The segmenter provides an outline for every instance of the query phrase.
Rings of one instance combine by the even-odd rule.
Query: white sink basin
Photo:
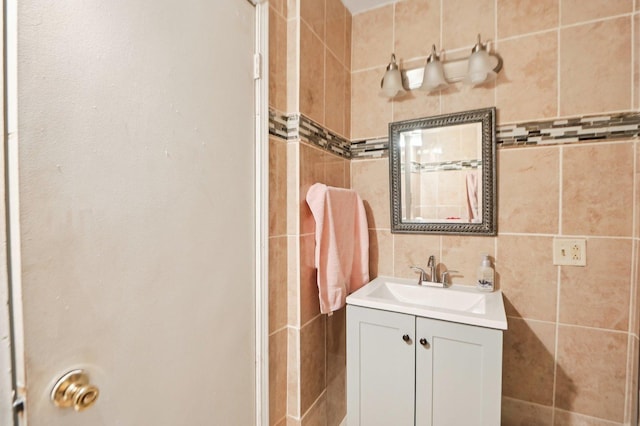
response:
[[[507,324],[502,295],[500,291],[490,292],[482,292],[470,286],[453,285],[447,288],[437,288],[417,285],[417,280],[380,276],[346,298],[348,304],[409,314],[448,321],[499,329],[507,330]]]

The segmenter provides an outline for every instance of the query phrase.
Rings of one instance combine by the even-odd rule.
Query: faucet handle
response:
[[[419,283],[420,285],[422,281],[427,281],[427,276],[426,272],[423,268],[416,266],[410,266],[410,268],[416,271],[420,272]]]
[[[445,270],[447,271],[443,271],[441,277],[441,282],[445,287],[447,284],[447,278],[450,274],[451,273],[456,273],[460,271],[454,270]]]

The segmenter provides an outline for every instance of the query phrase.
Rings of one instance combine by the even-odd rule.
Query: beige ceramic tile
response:
[[[497,106],[500,110],[500,123],[513,122],[553,117],[557,116],[557,33],[553,31],[500,42],[499,52],[504,61],[505,66],[498,76],[496,91]],[[526,101],[523,101],[523,94],[526,94]]]
[[[324,74],[325,64],[324,46],[320,39],[316,36],[303,21],[300,25],[300,112],[319,123],[324,125],[324,84],[325,78]]]
[[[286,417],[280,420],[275,423],[275,426],[287,426],[287,419]]]
[[[328,425],[339,425],[346,414],[346,307],[335,312],[332,316],[327,318],[327,390],[326,390]]]
[[[394,267],[393,276],[408,278],[415,278],[417,283],[419,275],[409,267],[413,266],[421,267],[426,270],[428,259],[430,255],[435,255],[438,261],[440,249],[440,237],[431,235],[395,234],[393,238],[394,246],[393,256],[394,260]]]
[[[344,105],[345,108],[344,113],[344,135],[346,139],[351,140],[351,102],[352,104],[351,74],[348,69],[345,68],[345,78]]]
[[[561,14],[562,24],[565,25],[592,20],[599,19],[626,13],[633,12],[633,0],[561,0]]]
[[[501,39],[512,36],[534,32],[547,30],[558,26],[559,18],[559,0],[521,0],[517,1],[509,0],[498,0],[497,4],[498,24],[498,37]],[[500,44],[500,50],[502,53],[502,41]]]
[[[631,265],[631,244],[630,240],[612,239],[587,239],[587,267],[565,266],[561,267],[560,302],[560,321],[564,323],[619,330],[627,330],[629,319],[629,304]]]
[[[270,8],[269,13],[269,106],[279,111],[286,112],[287,108],[287,28],[287,24],[284,17],[275,12],[274,8]]]
[[[630,335],[629,338],[629,347],[630,347],[627,367],[629,384],[631,391],[626,394],[626,407],[625,420],[626,424],[634,425],[638,425],[638,377],[639,344],[638,337]]]
[[[570,412],[563,410],[555,409],[555,420],[554,424],[557,426],[622,426],[622,423],[614,422]]]
[[[620,143],[618,144],[603,144],[568,147],[564,148],[563,160],[562,229],[563,234],[572,235],[632,236],[633,198],[633,143]]]
[[[288,19],[293,19],[299,17],[299,0],[285,0],[286,2],[286,15]]]
[[[352,73],[352,87],[351,114],[351,139],[354,140],[384,136],[388,135],[388,123],[392,121],[392,101],[380,96],[380,83],[384,73],[384,68]]]
[[[446,50],[456,49],[464,47],[468,47],[470,51],[477,41],[477,35],[481,34],[483,42],[489,40],[495,40],[495,15],[495,0],[448,0],[443,2],[443,28],[442,35],[443,39],[442,48]]]
[[[393,47],[393,6],[389,5],[359,14],[353,17],[352,24],[352,70],[355,71],[366,69],[373,67],[378,67],[380,72],[384,72],[384,68],[389,62]]]
[[[636,54],[634,57],[634,98],[635,102],[634,102],[636,109],[640,109],[640,55]],[[636,52],[640,49],[640,13],[636,13],[634,16],[634,48]],[[640,7],[636,6],[636,10],[640,10]]]
[[[572,326],[559,326],[556,386],[556,407],[562,409],[603,419],[619,422],[623,421],[624,411],[626,376],[627,334]]]
[[[560,38],[560,116],[568,116],[609,111],[628,110],[631,106],[631,17],[623,17],[614,19],[561,29]]]
[[[552,252],[552,238],[548,237],[526,236],[513,236],[501,235],[498,239],[496,270],[500,280],[500,288],[503,292],[505,308],[508,316],[549,321],[556,321],[558,267],[553,265]]]
[[[351,175],[352,189],[358,192],[364,203],[367,214],[368,227],[371,229],[390,229],[389,203],[388,158],[372,160],[356,160],[351,162]]]
[[[442,258],[438,259],[437,253],[435,253],[438,266],[438,277],[446,270],[454,270],[459,271],[451,274],[451,283],[475,286],[477,278],[477,268],[480,264],[481,260],[481,254],[485,253],[490,255],[490,259],[494,260],[495,250],[495,238],[491,237],[449,236],[442,236]],[[498,279],[495,284],[499,285]]]
[[[300,424],[302,426],[327,426],[327,405],[326,396],[324,393],[304,415]]]
[[[346,12],[345,37],[345,66],[351,73],[352,67],[352,47],[353,41],[352,39],[353,19],[351,14],[347,9]]]
[[[474,87],[461,83],[461,82],[449,85],[442,93],[441,100],[441,105],[442,113],[446,113],[457,112],[475,109],[490,107],[495,105],[495,81]]]
[[[393,101],[393,121],[397,121],[438,115],[440,112],[440,97],[438,92],[434,93],[429,93],[425,91],[417,90],[413,90]],[[415,68],[424,66],[424,60],[420,61],[414,61],[407,63],[407,69]]]
[[[550,148],[498,149],[498,179],[499,183],[498,212],[499,232],[542,233],[556,234],[558,229],[559,195],[559,155],[560,151],[558,147],[548,147]]]
[[[345,69],[339,60],[330,51],[326,51],[326,84],[325,91],[326,95],[325,102],[325,126],[332,131],[340,135],[345,135],[345,127],[344,123],[345,117],[345,104],[346,100],[345,93],[345,80],[346,74]]]
[[[286,94],[287,100],[287,112],[292,111],[300,111],[300,89],[299,85],[300,77],[300,57],[298,48],[300,36],[298,29],[298,25],[295,24],[296,21],[289,21],[287,27],[287,58],[286,62],[287,84]]]
[[[347,412],[346,401],[346,370],[327,383],[327,391],[326,395],[327,401],[327,425],[335,425],[337,426],[342,424],[342,420],[346,417]]]
[[[287,147],[286,142],[279,138],[271,137],[269,139],[269,236],[285,235],[287,227],[286,219],[287,193],[287,166],[286,161]]]
[[[300,266],[298,250],[299,250],[299,236],[295,235],[287,236],[288,250],[287,285],[287,297],[288,301],[287,306],[287,325],[295,327],[298,327],[300,323],[300,288],[299,284],[300,276]]]
[[[317,285],[317,275],[315,265],[315,235],[306,235],[300,237],[300,302],[300,324],[304,324],[316,316],[320,313],[319,298],[319,293]]]
[[[319,315],[312,321],[303,327],[300,333],[300,354],[301,358],[300,373],[301,388],[300,389],[300,401],[302,414],[306,412],[325,389],[326,385],[326,375],[325,364],[326,360],[325,351],[325,346],[326,338],[325,327],[326,315]]]
[[[503,397],[502,402],[502,413],[501,424],[507,426],[552,426],[553,408],[529,403],[519,400]]]
[[[426,58],[431,51],[431,46],[435,44],[437,49],[441,49],[440,36],[440,0],[407,0],[395,4],[394,31],[395,46],[394,50],[397,58],[404,61],[408,60],[412,58],[422,57]]]
[[[345,64],[346,38],[346,9],[340,0],[326,0],[326,43],[329,50],[334,54],[341,64]]]
[[[281,15],[286,18],[286,0],[271,0],[269,4],[275,11]]]
[[[300,0],[300,16],[303,21],[307,23],[314,32],[324,43],[325,37],[325,0]]]
[[[286,422],[286,426],[300,426],[301,424],[301,420],[295,418],[289,417],[287,417]]]
[[[325,168],[325,174],[324,183],[330,186],[342,188],[349,188],[349,181],[345,179],[345,175],[346,171],[349,167],[348,161],[335,155],[327,153],[323,153]]]
[[[288,242],[286,236],[269,238],[269,326],[270,333],[287,325],[288,306],[287,281],[287,266],[288,252],[287,248]]]
[[[633,266],[631,289],[631,304],[630,311],[631,313],[630,330],[636,337],[639,336],[640,328],[640,251],[640,240],[636,239],[633,241],[635,257],[635,262]]]
[[[635,168],[636,171],[635,176],[635,189],[636,187],[634,207],[635,213],[635,230],[634,234],[636,238],[640,238],[640,142],[636,141],[635,146],[636,157]]]
[[[299,329],[289,327],[288,329],[287,350],[287,417],[299,418],[301,414],[299,410],[300,392],[300,336]]]
[[[286,416],[287,392],[287,329],[283,329],[269,337],[269,412],[270,424],[275,424]]]
[[[301,228],[300,223],[301,217],[300,215],[301,209],[298,198],[298,193],[303,175],[299,170],[301,145],[297,140],[287,142],[287,158],[286,162],[287,166],[287,199],[286,210],[287,216],[286,221],[287,235],[298,235]],[[307,184],[310,185],[311,176],[307,176],[305,172],[306,179],[308,179]],[[304,213],[310,214],[310,210]]]
[[[393,235],[387,230],[369,230],[369,243],[370,247],[369,256],[369,264],[370,262],[369,273],[370,279],[373,279],[378,276],[383,275],[389,276],[393,274]]]
[[[504,334],[503,359],[503,396],[544,405],[552,405],[553,401],[555,331],[555,324],[551,323],[532,321],[527,321],[515,318],[509,318],[509,328]]]

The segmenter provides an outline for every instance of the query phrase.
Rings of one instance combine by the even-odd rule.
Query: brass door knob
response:
[[[92,406],[96,401],[99,395],[99,389],[89,383],[88,375],[83,370],[79,369],[68,372],[57,381],[52,390],[51,395],[51,400],[57,407],[64,408],[72,407],[77,412],[82,411]]]

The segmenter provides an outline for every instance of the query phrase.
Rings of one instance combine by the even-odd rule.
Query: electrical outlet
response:
[[[581,239],[554,238],[553,243],[553,264],[558,265],[586,266],[586,239]]]

